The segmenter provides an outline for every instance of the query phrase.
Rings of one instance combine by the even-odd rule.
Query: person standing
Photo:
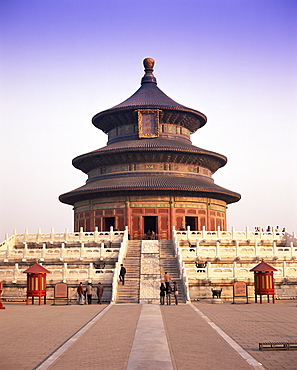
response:
[[[163,305],[164,305],[165,294],[166,288],[164,284],[165,283],[161,283],[160,290],[160,304]]]
[[[167,305],[171,305],[171,298],[172,288],[169,283],[167,287],[166,285],[166,301]]]
[[[78,287],[77,286],[78,300],[78,304],[82,305],[83,303],[84,292],[84,288],[82,284],[82,283],[81,281]]]
[[[173,288],[172,289],[174,296],[175,300],[175,304],[178,305],[178,286],[176,282],[174,280],[173,284]]]
[[[164,280],[166,288],[166,290],[169,285],[170,285],[171,277],[166,271],[164,275]]]
[[[124,264],[119,265],[121,266],[120,271],[119,277],[121,282],[122,282],[122,285],[124,285],[126,270],[124,266],[122,265]]]
[[[89,305],[92,304],[92,284],[90,283],[88,283],[87,288],[87,301]]]
[[[98,302],[96,303],[101,304],[102,304],[102,297],[104,288],[103,285],[102,286],[100,282],[98,282],[97,290]]]

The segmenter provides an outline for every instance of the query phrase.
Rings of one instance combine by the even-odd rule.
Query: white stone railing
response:
[[[40,261],[59,260],[59,261],[75,259],[75,260],[94,259],[117,258],[119,253],[120,248],[112,246],[106,246],[103,242],[95,246],[89,247],[82,243],[75,245],[68,246],[63,243],[59,245],[48,245],[45,243],[30,248],[25,241],[22,248],[13,248],[15,249],[8,248],[5,250],[0,250],[0,260],[7,262],[12,259],[15,260],[21,260],[22,262],[36,260]]]
[[[128,231],[128,227],[126,226],[121,244],[120,250],[118,256],[118,260],[116,263],[113,277],[112,288],[112,295],[111,302],[115,302],[117,296],[118,288],[118,281],[120,269],[120,265],[122,264],[127,252],[128,244],[128,235],[129,235]]]
[[[193,231],[189,229],[185,231],[179,231],[173,230],[173,238],[177,239],[177,244],[181,249],[181,254],[183,259],[191,258],[200,259],[210,258],[211,259],[225,259],[231,258],[235,259],[254,258],[259,258],[281,259],[288,258],[293,260],[297,258],[297,244],[295,234],[291,235],[285,232],[280,232],[272,231],[271,233],[263,232],[251,232],[247,229],[243,232],[235,231],[233,228],[232,231],[207,231],[203,229],[202,231]]]
[[[181,276],[182,282],[186,297],[186,301],[189,302],[190,302],[189,284],[187,272],[184,265],[181,251],[182,251],[179,245],[178,239],[174,229],[174,227],[172,231],[173,239],[172,237],[173,246],[175,251],[175,255],[177,256],[179,267],[180,274]]]
[[[195,282],[200,279],[203,280],[207,280],[211,282],[226,280],[226,282],[232,280],[246,280],[250,279],[252,282],[254,279],[254,273],[250,271],[257,263],[257,262],[246,263],[244,266],[241,266],[235,261],[229,264],[220,264],[208,262],[205,268],[197,268],[193,262],[192,267],[186,267],[186,273],[188,277],[189,281],[194,280]],[[283,262],[276,264],[278,265],[272,264],[278,270],[274,272],[274,279],[277,281],[283,281],[284,279],[291,280],[289,278],[296,279],[297,270],[297,266],[290,264],[286,261],[281,261]],[[189,266],[188,264],[185,266]]]
[[[241,244],[236,239],[235,243],[225,244],[222,245],[220,241],[213,241],[213,246],[208,241],[207,245],[203,245],[203,241],[185,246],[178,242],[183,260],[190,259],[208,259],[206,258],[215,259],[235,259],[239,260],[242,259],[259,258],[257,259],[265,258],[277,260],[278,259],[285,259],[283,258],[294,260],[297,258],[297,247],[291,242],[289,246],[279,245],[274,241],[269,245],[256,242],[252,243]]]
[[[67,263],[63,263],[63,265],[58,266],[54,268],[49,269],[50,273],[47,274],[47,281],[51,282],[61,281],[70,283],[71,282],[84,281],[92,282],[96,280],[104,281],[111,283],[113,279],[114,269],[110,269],[106,268],[100,269],[94,267],[93,263],[90,263],[88,267],[76,268],[68,267]],[[18,263],[15,263],[15,265],[0,269],[0,281],[9,281],[13,283],[25,283],[27,278],[27,274],[23,273],[27,268],[20,269]]]
[[[198,231],[190,230],[190,227],[187,227],[187,230],[176,230],[173,227],[173,233],[179,241],[184,240],[191,242],[211,241],[215,240],[226,241],[242,241],[257,242],[261,241],[270,242],[274,241],[281,242],[285,242],[286,246],[292,243],[297,247],[297,239],[295,233],[290,234],[286,231],[277,231],[275,228],[270,231],[250,231],[247,226],[246,231],[237,231],[232,227],[231,231],[221,231],[219,226],[217,231],[207,231],[204,226],[202,231]]]
[[[96,227],[94,232],[84,232],[82,228],[79,232],[69,232],[66,227],[65,232],[55,233],[53,228],[50,233],[41,233],[40,228],[37,233],[32,234],[26,229],[24,234],[17,234],[16,230],[10,238],[7,233],[5,239],[0,245],[0,250],[10,249],[17,245],[21,245],[24,243],[44,244],[42,243],[51,244],[63,243],[66,244],[73,244],[75,243],[80,244],[108,242],[121,242],[124,235],[124,231],[114,231],[112,227],[111,227],[109,232],[103,232],[99,231]]]
[[[16,244],[15,240],[16,238],[16,234],[11,235],[13,236],[8,237],[8,234],[5,235],[5,240],[1,243],[0,244],[0,252],[1,250],[5,250],[8,249],[11,245],[12,247]]]

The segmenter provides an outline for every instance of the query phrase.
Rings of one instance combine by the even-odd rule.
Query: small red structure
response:
[[[267,300],[269,304],[269,297],[271,294],[272,298],[274,304],[274,295],[275,293],[274,288],[273,271],[277,271],[278,270],[263,261],[260,263],[252,269],[250,271],[254,272],[255,297],[255,301],[257,304],[257,295],[260,295],[260,304],[262,304],[262,295],[267,295]]]
[[[28,305],[28,301],[29,297],[32,297],[32,304],[34,304],[34,297],[38,297],[39,299],[39,306],[41,303],[41,297],[44,297],[44,304],[46,304],[46,274],[51,272],[39,264],[35,262],[35,264],[23,272],[28,274],[27,275],[27,292],[26,305]]]
[[[5,308],[2,303],[2,299],[3,287],[3,282],[0,282],[0,309],[5,309]]]

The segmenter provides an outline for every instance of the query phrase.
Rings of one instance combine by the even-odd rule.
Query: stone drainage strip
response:
[[[281,350],[297,350],[297,342],[262,342],[264,343],[259,343],[259,350],[262,351]]]

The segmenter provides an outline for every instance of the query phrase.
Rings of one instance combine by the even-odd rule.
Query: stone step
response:
[[[126,256],[124,259],[123,264],[126,269],[125,281],[125,285],[121,285],[119,282],[117,298],[116,301],[118,303],[139,303],[139,291],[140,281],[139,283],[140,275],[140,264],[141,246],[140,241],[128,241],[128,247]]]

